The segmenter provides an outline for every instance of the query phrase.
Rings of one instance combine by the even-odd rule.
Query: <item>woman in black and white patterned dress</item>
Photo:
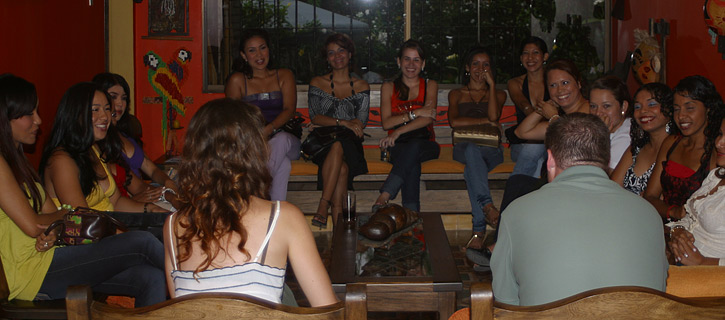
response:
[[[355,47],[350,37],[344,34],[332,34],[327,39],[322,53],[332,70],[330,73],[311,79],[308,95],[309,113],[312,124],[318,126],[343,126],[353,131],[359,139],[349,139],[339,140],[326,150],[316,155],[312,161],[318,165],[318,188],[323,190],[316,214],[313,218],[312,224],[323,228],[327,223],[328,211],[332,208],[333,225],[342,211],[342,202],[347,190],[352,188],[352,179],[356,176],[368,172],[362,145],[363,131],[368,119],[370,100],[370,87],[366,81],[352,76],[351,72]]]
[[[667,105],[672,103],[672,93],[670,88],[661,83],[651,83],[643,86],[634,94],[634,111],[630,130],[631,144],[629,149],[623,154],[621,159],[611,175],[611,179],[635,194],[642,195],[647,186],[651,174],[654,168],[658,152],[662,143],[668,135],[666,128],[670,122],[670,130],[677,130],[675,125],[671,121],[670,117],[663,112],[663,106]]]

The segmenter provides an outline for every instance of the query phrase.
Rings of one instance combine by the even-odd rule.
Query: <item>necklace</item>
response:
[[[334,88],[333,73],[331,73],[330,76],[330,83],[332,95],[334,97],[336,97],[334,92]],[[351,76],[349,75],[350,80],[350,84],[351,90],[352,91],[351,95],[355,95],[355,93],[353,85],[353,80]]]
[[[468,88],[470,98],[472,102],[473,102],[477,105],[481,103],[482,103],[486,96],[486,92],[484,90],[484,93],[480,100],[476,101],[473,97],[471,91],[472,91],[470,87],[467,85],[466,84],[467,90]]]

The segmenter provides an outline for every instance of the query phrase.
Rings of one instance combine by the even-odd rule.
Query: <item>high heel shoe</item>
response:
[[[313,217],[311,221],[311,224],[320,228],[321,229],[326,228],[327,224],[328,217],[318,213],[313,216]],[[329,200],[322,198],[320,200],[320,204],[324,203],[323,202],[327,204],[328,208],[332,206],[332,204]],[[327,210],[325,210],[325,213],[327,213]]]

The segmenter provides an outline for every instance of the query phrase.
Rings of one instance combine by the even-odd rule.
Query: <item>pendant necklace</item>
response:
[[[486,96],[486,92],[484,90],[484,93],[481,99],[478,101],[475,100],[472,95],[471,88],[467,85],[466,84],[467,90],[468,88],[470,98],[472,102],[473,102],[477,105],[481,103],[482,103]]]

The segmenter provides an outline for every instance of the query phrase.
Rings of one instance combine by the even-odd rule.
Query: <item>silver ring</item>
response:
[[[48,247],[48,242],[45,242],[44,247]]]

